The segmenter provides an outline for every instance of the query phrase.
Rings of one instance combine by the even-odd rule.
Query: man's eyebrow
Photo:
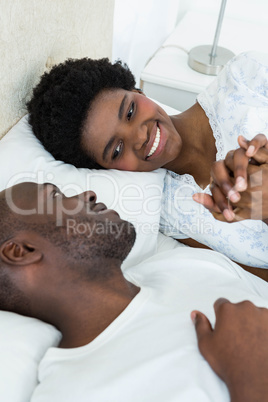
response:
[[[50,190],[52,190],[56,188],[57,188],[57,186],[51,183],[43,183],[41,187],[40,185],[39,192],[47,193]]]
[[[106,161],[108,153],[109,153],[111,147],[115,140],[115,139],[114,135],[108,142],[104,149],[102,157],[104,161]]]
[[[43,184],[39,186],[39,192],[47,191],[48,187],[50,184],[51,183],[45,183],[47,182],[43,183],[41,183]]]
[[[57,187],[55,185],[51,183],[46,182],[42,184],[42,188],[45,189]]]
[[[125,102],[127,98],[127,94],[126,93],[120,105],[119,111],[118,114],[118,118],[121,120],[123,116],[124,106],[125,108]]]

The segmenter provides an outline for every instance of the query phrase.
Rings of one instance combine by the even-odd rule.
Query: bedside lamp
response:
[[[224,14],[227,0],[222,0],[221,7],[218,19],[214,40],[213,45],[203,45],[192,48],[189,53],[188,64],[191,68],[201,73],[209,75],[217,75],[228,61],[236,54],[227,49],[222,47],[217,47]]]

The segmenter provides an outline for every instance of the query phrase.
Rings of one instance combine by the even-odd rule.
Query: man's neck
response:
[[[105,278],[97,281],[91,281],[81,278],[75,281],[65,282],[57,289],[52,290],[46,298],[42,311],[36,314],[36,317],[57,327],[62,334],[62,338],[59,347],[64,348],[72,348],[82,346],[88,344],[109,326],[122,312],[139,292],[139,288],[126,280],[123,276],[120,267],[109,279]]]
[[[61,341],[59,347],[64,348],[72,348],[82,346],[88,344],[107,328],[125,309],[137,294],[140,289],[126,280],[126,285],[125,289],[118,287],[118,289],[101,287],[94,289],[94,298],[89,298],[88,303],[86,301],[80,304],[79,311],[75,309],[68,315],[67,320],[62,320],[60,330],[63,336]]]

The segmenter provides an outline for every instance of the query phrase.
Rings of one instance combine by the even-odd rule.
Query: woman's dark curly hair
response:
[[[39,84],[35,87],[32,98],[27,105],[29,114],[29,121],[37,138],[41,141],[46,150],[50,152],[55,158],[74,165],[77,167],[98,168],[102,168],[95,161],[93,156],[86,154],[81,145],[81,139],[83,127],[89,109],[92,102],[99,93],[104,89],[119,89],[132,90],[135,86],[135,80],[133,75],[127,66],[118,61],[113,64],[106,58],[95,60],[87,58],[81,59],[70,59],[61,64],[54,66],[50,72],[46,73],[42,76]]]

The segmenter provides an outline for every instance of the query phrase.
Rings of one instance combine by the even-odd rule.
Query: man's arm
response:
[[[216,318],[215,328],[213,329],[209,321],[205,315],[198,311],[192,311],[191,317],[195,325],[197,336],[199,349],[201,353],[216,373],[226,384],[229,390],[231,398],[231,402],[264,402],[268,400],[268,349],[267,345],[268,339],[268,309],[255,307],[251,302],[245,301],[234,305],[225,299],[219,299],[215,302],[214,307]]]

